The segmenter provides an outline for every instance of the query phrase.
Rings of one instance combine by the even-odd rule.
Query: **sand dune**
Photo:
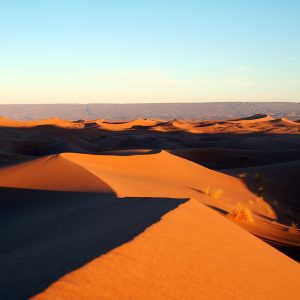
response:
[[[5,242],[0,249],[0,265],[2,272],[0,276],[0,299],[14,299],[27,298],[39,294],[36,299],[292,299],[299,299],[300,291],[298,286],[300,253],[300,231],[290,227],[291,223],[300,221],[298,182],[299,175],[299,123],[285,119],[275,119],[267,115],[255,115],[246,118],[208,121],[173,119],[169,121],[157,119],[141,119],[119,122],[102,119],[69,121],[57,118],[22,122],[0,117],[0,157],[3,164],[0,169],[1,237]],[[237,209],[251,216],[247,219],[235,217]]]
[[[115,122],[103,120],[97,120],[97,124],[104,130],[115,131],[121,131],[133,129],[143,128],[147,128],[152,127],[156,125],[161,122],[159,120],[143,119],[135,119],[137,120],[119,122]]]
[[[124,156],[120,155],[93,155],[73,153],[66,153],[58,155],[53,155],[28,162],[0,169],[0,185],[4,187],[32,189],[89,192],[104,192],[113,191],[120,197],[173,197],[177,198],[196,197],[209,204],[230,205],[241,201],[245,203],[254,199],[256,195],[247,190],[241,180],[209,169],[173,155],[165,151],[157,153]],[[206,193],[207,188],[214,190],[222,190],[223,196],[223,201],[209,197]],[[265,214],[269,217],[274,217],[268,206],[263,207],[260,205],[256,207],[258,213]]]
[[[95,176],[86,169],[82,168],[76,164],[60,155],[54,155],[5,168],[0,169],[1,187],[6,187],[21,188],[41,190],[67,191],[90,192],[112,192],[111,188],[99,178]]]
[[[0,118],[0,125],[1,136],[0,141],[0,153],[7,154],[18,154],[22,156],[37,156],[67,152],[92,153],[97,154],[107,151],[138,149],[177,149],[218,147],[219,148],[233,148],[247,150],[297,150],[300,146],[300,141],[298,137],[300,130],[297,122],[283,124],[273,121],[261,121],[257,118],[255,123],[246,123],[249,121],[224,121],[220,120],[210,121],[198,121],[176,120],[168,121],[144,119],[122,122],[107,121],[103,119],[87,121],[83,120],[73,121],[62,120],[55,118],[39,121],[29,121],[23,122],[10,120],[6,118]]]
[[[292,246],[300,249],[300,241],[299,236],[286,231],[286,226],[279,224],[275,226],[272,220],[276,220],[277,216],[272,206],[263,199],[259,198],[255,190],[251,192],[244,184],[242,179],[233,177],[217,172],[170,154],[165,151],[158,153],[131,155],[94,155],[71,153],[50,156],[10,167],[0,169],[0,180],[2,187],[85,192],[109,192],[114,193],[119,197],[159,197],[182,198],[194,198],[211,207],[226,214],[239,204],[249,207],[253,213],[255,224],[240,224],[251,232],[273,243],[283,245],[287,247]]]
[[[298,126],[300,125],[297,121],[293,121],[286,118],[279,118],[281,119],[277,119],[273,121],[274,123],[290,126]]]
[[[272,125],[281,124],[289,126],[296,126],[300,125],[297,121],[293,121],[286,118],[275,119],[271,116],[267,115],[254,115],[248,117],[225,121],[221,120],[203,121],[177,120],[177,119],[170,121],[155,119],[139,119],[127,121],[108,121],[104,119],[97,119],[92,121],[86,120],[70,121],[54,117],[47,119],[32,121],[18,121],[4,117],[0,117],[0,126],[11,127],[32,127],[50,125],[63,128],[70,128],[79,129],[96,127],[102,130],[113,131],[120,131],[144,129],[150,129],[156,131],[168,132],[171,131],[183,131],[195,133],[212,132],[234,132],[232,131],[242,132],[246,130],[253,131],[253,126],[257,125],[260,130],[264,127],[272,127]]]
[[[29,127],[42,126],[49,125],[66,128],[82,128],[82,124],[54,117],[46,119],[29,121],[18,121],[4,117],[0,117],[0,126],[13,127]]]
[[[80,267],[95,258],[129,241],[142,232],[149,226],[158,221],[164,214],[180,205],[185,200],[160,198],[125,198],[121,201],[112,194],[100,193],[91,193],[44,191],[16,189],[6,189],[0,188],[0,232],[1,240],[6,242],[0,245],[0,299],[27,299],[42,291],[62,276]]]
[[[269,121],[274,120],[274,118],[272,116],[263,114],[257,114],[247,117],[233,120],[233,122],[241,122],[246,124],[250,124],[253,123]]]
[[[67,275],[34,299],[142,299],[252,299],[298,299],[299,295],[298,279],[300,275],[300,269],[298,264],[275,250],[202,205],[195,200],[192,200],[167,214],[160,222],[152,226],[132,241],[95,260],[76,271]]]

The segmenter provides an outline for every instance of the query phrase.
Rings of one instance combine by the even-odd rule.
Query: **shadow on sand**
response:
[[[0,237],[1,241],[0,252],[0,299],[26,299],[40,292],[64,275],[80,267],[95,258],[131,240],[154,223],[158,222],[163,215],[186,201],[182,199],[154,198],[125,198],[119,199],[113,194],[79,193],[0,188]]]

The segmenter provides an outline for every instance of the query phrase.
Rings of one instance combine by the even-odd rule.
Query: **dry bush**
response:
[[[299,228],[297,224],[294,222],[292,222],[290,227],[289,227],[288,231],[294,233],[299,232]]]
[[[239,173],[238,172],[238,177],[241,178],[246,178],[247,177],[247,173],[243,171]]]
[[[257,174],[259,173],[255,174],[254,178],[258,186],[258,192],[261,197],[264,194],[266,186],[266,181],[262,174]]]
[[[253,216],[251,211],[248,207],[244,206],[239,203],[228,213],[228,216],[234,219],[234,220],[243,222],[248,223],[254,223],[254,221]]]
[[[210,187],[206,187],[204,191],[205,194],[213,198],[214,199],[219,199],[221,198],[223,194],[223,190],[221,189],[211,189]]]

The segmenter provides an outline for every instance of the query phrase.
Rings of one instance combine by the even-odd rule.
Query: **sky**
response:
[[[186,0],[182,1],[170,0],[50,0],[0,0],[0,103],[125,103],[148,102],[201,102],[224,101],[300,101],[300,0],[253,0],[249,1],[237,0]]]

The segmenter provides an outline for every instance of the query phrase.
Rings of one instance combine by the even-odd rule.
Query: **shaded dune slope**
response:
[[[9,167],[0,169],[1,187],[10,187],[31,189],[44,190],[67,191],[90,192],[103,192],[107,193],[112,191],[110,187],[98,177],[94,175],[86,169],[67,159],[66,159],[61,155],[52,155]]]
[[[291,150],[287,149],[277,150],[247,150],[224,148],[211,147],[209,148],[192,148],[168,150],[171,153],[199,164],[215,170],[222,169],[230,169],[234,166],[236,168],[242,168],[263,165],[272,164],[281,162],[294,161],[298,160],[300,156],[300,150]]]
[[[130,240],[161,218],[166,213],[181,204],[183,200],[159,198],[131,198],[117,199],[113,194],[97,193],[92,193],[43,191],[0,188],[0,238],[6,242],[0,245],[0,299],[26,299],[40,292],[62,276],[78,268],[95,258]]]
[[[259,183],[257,179],[259,176],[263,190],[263,196],[268,202],[272,204],[280,220],[286,222],[291,221],[300,224],[300,203],[298,186],[300,175],[300,160],[297,161],[274,164],[263,166],[226,170],[226,173],[237,176],[242,172],[245,174],[243,179],[249,188],[254,191],[257,191]]]

